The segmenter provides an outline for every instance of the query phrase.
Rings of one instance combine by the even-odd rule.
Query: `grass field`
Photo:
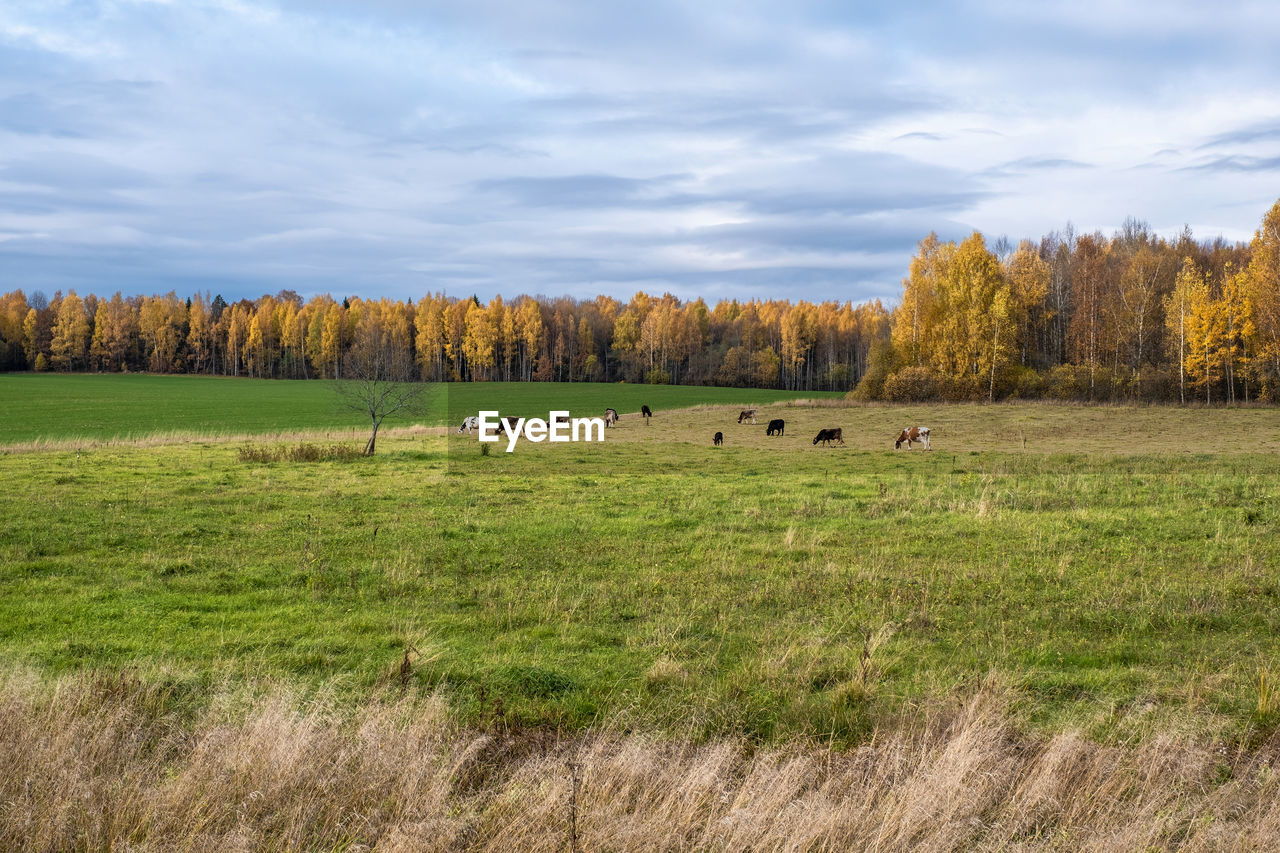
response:
[[[0,656],[49,673],[123,665],[197,695],[227,681],[283,678],[360,697],[394,679],[407,643],[413,647],[412,684],[444,693],[459,720],[477,722],[496,712],[523,725],[581,728],[605,722],[671,734],[859,742],[881,723],[993,675],[1010,685],[1023,723],[1053,731],[1077,726],[1106,741],[1177,729],[1214,737],[1254,739],[1277,722],[1273,682],[1280,669],[1277,429],[1273,410],[1089,409],[1043,405],[894,407],[766,406],[757,426],[735,424],[736,407],[667,408],[677,397],[650,397],[658,414],[650,425],[628,414],[603,444],[532,445],[482,455],[474,438],[443,430],[391,434],[376,457],[345,462],[241,462],[240,443],[210,439],[0,455],[0,567]],[[466,386],[468,412],[502,392],[494,407],[532,415],[550,403],[523,386]],[[892,438],[908,422],[934,427],[934,452],[892,452]],[[617,386],[584,386],[570,406],[631,408]],[[813,447],[812,434],[826,425],[843,427],[848,447]],[[788,420],[782,439],[763,435],[770,415]],[[661,389],[704,404],[706,389]],[[710,447],[716,429],[726,432],[726,447]]]
[[[391,428],[373,458],[328,454],[333,443],[360,448],[365,427],[337,421],[325,385],[158,377],[0,377],[0,775],[0,848],[13,849],[570,849],[570,802],[580,849],[1267,850],[1279,832],[1280,510],[1280,432],[1275,411],[1027,405],[887,407],[792,401],[751,391],[610,386],[456,385],[435,393],[425,426]],[[624,415],[602,444],[482,446],[451,425],[482,407],[536,417],[555,407],[595,415],[611,405]],[[934,451],[893,452],[892,439],[908,423],[932,427]],[[846,447],[813,446],[818,428],[842,427]],[[734,422],[747,403],[762,406],[757,426]],[[769,417],[786,419],[785,436],[765,436]],[[163,414],[186,405],[192,414],[179,424]],[[643,402],[657,411],[651,423],[634,414]]]
[[[162,434],[227,435],[295,432],[299,430],[367,429],[367,418],[343,406],[330,382],[164,375],[0,374],[0,446],[24,442],[81,439],[97,440]],[[638,412],[642,403],[658,409],[699,404],[770,403],[799,396],[836,397],[840,395],[717,388],[540,383],[454,383],[432,386],[425,397],[423,411],[412,420],[427,425],[455,424],[483,408],[499,407],[507,414],[545,417],[548,410],[569,408],[598,416],[609,405],[621,412]]]

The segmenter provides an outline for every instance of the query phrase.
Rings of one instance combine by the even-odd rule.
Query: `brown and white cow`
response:
[[[619,417],[617,411],[612,408],[607,408],[605,414],[605,427],[614,427],[618,423]]]
[[[829,446],[830,441],[834,441],[841,445],[845,444],[842,437],[842,428],[833,428],[831,429],[823,429],[819,431],[812,444],[817,445],[820,441]]]
[[[900,448],[905,443],[909,451],[913,442],[918,442],[923,444],[925,450],[930,450],[930,429],[927,427],[911,427],[903,429],[895,442],[895,450]]]
[[[749,419],[751,424],[755,424],[756,422],[757,409],[753,408],[751,409],[741,410],[740,414],[738,417],[738,423],[741,424],[745,420]]]

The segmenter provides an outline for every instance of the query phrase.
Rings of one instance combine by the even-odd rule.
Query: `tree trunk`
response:
[[[999,326],[997,322],[993,335],[993,341],[991,359],[992,362],[991,369],[989,389],[989,402],[994,402],[994,384],[996,369],[996,362],[998,346],[998,338]]]
[[[380,426],[380,420],[372,420],[372,430],[371,435],[363,451],[363,455],[368,456],[374,455],[375,451],[377,434]]]

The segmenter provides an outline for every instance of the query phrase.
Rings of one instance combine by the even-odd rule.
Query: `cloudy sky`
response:
[[[1131,215],[1170,235],[1188,223],[1199,238],[1247,239],[1280,194],[1280,13],[1270,2],[1010,2],[929,3],[497,0],[171,0],[4,0],[0,5],[0,290],[156,293],[207,290],[233,298],[292,290],[416,299],[427,292],[628,297],[638,290],[709,299],[762,297],[896,301],[909,258],[924,234],[1036,237],[1072,222],[1078,231],[1112,231]]]

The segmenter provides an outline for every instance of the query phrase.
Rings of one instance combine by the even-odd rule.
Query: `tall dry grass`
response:
[[[569,761],[580,762],[582,784],[576,800],[580,850],[1272,850],[1280,837],[1280,745],[1274,741],[1251,751],[1230,751],[1172,736],[1133,747],[1100,746],[1072,733],[1039,740],[1017,736],[1000,691],[989,687],[847,753],[804,744],[756,750],[733,740],[692,745],[632,734],[590,733],[558,738],[543,732],[467,731],[451,723],[440,697],[388,697],[345,712],[322,700],[301,701],[282,688],[250,697],[223,693],[194,712],[163,689],[128,677],[77,676],[49,683],[24,674],[0,675],[0,850],[502,850],[556,851],[569,849]]]
[[[173,430],[137,436],[130,435],[107,438],[79,437],[42,438],[0,445],[0,454],[16,454],[87,450],[107,448],[155,448],[196,443],[225,444],[273,442],[336,441],[367,441],[369,428],[365,426],[339,429],[310,429],[257,433],[228,433]],[[447,435],[450,431],[449,427],[415,424],[406,426],[384,427],[379,431],[379,438],[402,438]]]

